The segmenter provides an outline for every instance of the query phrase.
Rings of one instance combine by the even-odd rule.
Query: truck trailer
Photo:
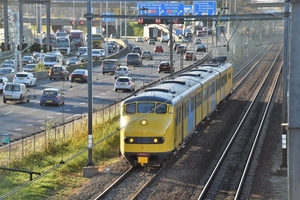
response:
[[[143,34],[144,40],[153,39],[157,40],[158,34],[159,31],[157,27],[154,27],[144,26],[144,32]]]
[[[76,50],[80,47],[84,46],[84,35],[83,31],[79,30],[71,30],[69,36],[72,48],[72,50]]]

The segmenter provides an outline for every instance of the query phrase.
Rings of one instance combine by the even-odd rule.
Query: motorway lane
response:
[[[32,94],[32,97],[29,103],[23,103],[9,102],[7,105],[0,101],[0,125],[2,132],[11,134],[12,139],[39,131],[41,131],[46,122],[51,121],[57,124],[69,121],[82,115],[87,114],[88,110],[88,85],[85,83],[72,83],[69,81],[60,81],[46,79],[37,81],[37,86],[29,88]],[[115,92],[113,88],[115,80],[113,75],[107,74],[103,75],[100,66],[95,66],[93,69],[93,103],[94,109],[99,109],[126,97],[133,93],[120,91]],[[170,53],[169,53],[167,44],[163,42],[165,53],[154,53],[154,60],[143,60],[143,67],[139,67],[131,68],[132,73],[132,77],[136,82],[136,89],[140,88],[143,84],[167,75],[167,73],[157,73],[157,67],[161,60],[169,60]],[[65,105],[59,107],[55,106],[40,106],[39,101],[40,95],[44,89],[49,87],[54,87],[64,89],[66,96],[66,100]],[[174,65],[176,72],[180,67],[180,63],[179,56],[174,52],[173,57],[175,62]],[[135,44],[145,49],[153,50],[153,45],[150,46],[146,43]],[[184,67],[190,65],[193,61],[184,61]],[[126,62],[123,57],[122,63],[126,63]],[[200,53],[198,57],[203,54],[205,53]]]

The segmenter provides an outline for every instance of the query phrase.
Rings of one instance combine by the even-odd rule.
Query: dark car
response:
[[[69,73],[67,69],[65,68],[67,67],[61,66],[54,66],[50,68],[49,74],[49,78],[50,80],[54,79],[54,80],[56,79],[69,80]]]
[[[88,80],[88,70],[84,69],[76,69],[72,72],[74,73],[71,73],[70,77],[70,81],[73,82],[87,82]]]
[[[206,45],[202,44],[198,44],[196,48],[196,52],[206,52],[207,50]]]
[[[159,74],[161,72],[171,72],[171,66],[169,61],[163,61],[159,64],[158,69]]]
[[[127,65],[130,66],[142,66],[142,59],[139,53],[130,53],[126,55],[128,56],[126,58],[127,62]]]
[[[177,54],[181,53],[185,53],[186,51],[186,45],[178,45],[176,51]]]
[[[156,52],[160,52],[163,53],[164,51],[162,46],[160,45],[156,45],[158,46],[155,46],[154,50],[155,54]]]
[[[180,44],[181,43],[175,43],[173,46],[173,50],[175,51]]]
[[[141,56],[142,52],[142,51],[141,47],[135,46],[134,48],[133,46],[132,53],[139,53]]]
[[[120,65],[119,61],[116,59],[104,59],[102,62],[102,72],[103,74],[107,73],[114,74],[117,67],[121,66]]]
[[[59,106],[64,104],[65,102],[64,92],[60,89],[56,88],[45,88],[43,92],[40,99],[40,106],[45,105],[55,105]]]
[[[115,51],[112,45],[107,45],[108,54],[109,53],[114,53]]]

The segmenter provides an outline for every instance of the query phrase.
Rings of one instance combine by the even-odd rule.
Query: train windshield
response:
[[[156,114],[165,114],[167,111],[167,106],[166,104],[158,103],[152,103],[148,102],[146,103],[140,103],[134,104],[136,103],[127,104],[125,110],[125,112],[129,114],[138,113],[154,113],[154,110]]]

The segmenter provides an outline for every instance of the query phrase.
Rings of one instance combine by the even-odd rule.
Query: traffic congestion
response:
[[[46,53],[30,52],[24,53],[23,57],[26,62],[22,63],[23,70],[19,72],[9,72],[13,75],[13,79],[6,78],[6,74],[1,74],[1,84],[3,92],[2,97],[2,101],[0,101],[1,113],[4,117],[0,122],[0,126],[3,127],[3,131],[11,134],[13,139],[42,130],[44,123],[51,120],[58,124],[65,123],[79,116],[86,115],[88,111],[88,84],[87,86],[88,76],[87,69],[69,70],[70,66],[87,62],[87,46],[78,47],[72,54],[56,50]],[[206,51],[197,52],[197,45],[192,38],[186,38],[190,43],[182,43],[182,41],[174,41],[174,45],[171,47],[169,42],[157,40],[154,43],[144,39],[140,40],[135,38],[129,39],[128,43],[132,46],[132,52],[118,59],[113,59],[105,58],[118,52],[121,46],[115,40],[109,41],[107,45],[104,38],[101,42],[101,49],[93,49],[93,59],[104,59],[101,64],[93,66],[93,108],[99,109],[110,104],[117,102],[125,98],[146,84],[161,77],[169,75],[171,69],[170,54],[170,48],[173,50],[173,66],[175,71],[179,70],[191,64],[205,55]],[[5,87],[6,83],[15,84],[24,84],[30,97],[24,100],[25,96],[23,94],[22,99],[7,94]],[[37,80],[34,76],[34,69],[43,61],[48,74],[46,78]],[[8,68],[14,69],[5,65],[9,61],[4,61],[0,70]],[[194,60],[188,57],[190,52],[194,52]],[[110,49],[106,57],[106,48]]]

